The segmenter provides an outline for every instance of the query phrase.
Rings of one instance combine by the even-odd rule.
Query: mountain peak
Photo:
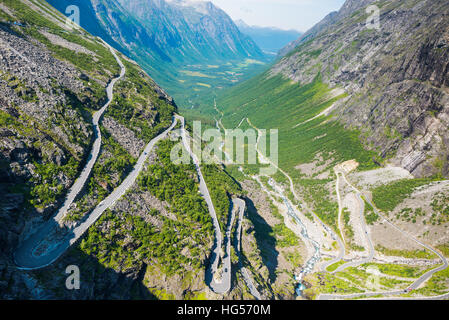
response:
[[[241,19],[238,19],[233,22],[239,27],[250,27],[245,21]]]

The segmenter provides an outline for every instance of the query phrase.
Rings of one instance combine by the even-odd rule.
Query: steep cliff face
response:
[[[260,65],[271,59],[262,52],[251,38],[241,33],[235,24],[226,13],[211,3],[206,1],[122,0],[47,0],[63,14],[70,5],[77,5],[80,10],[80,25],[94,35],[101,36],[119,50],[139,63],[141,67],[176,99],[180,107],[187,109],[209,103],[210,98],[214,96],[214,91],[232,85],[243,78],[247,79],[258,70]]]
[[[194,1],[132,0],[134,1],[118,0],[123,8],[139,20],[160,47],[176,60],[188,61],[192,59],[200,62],[204,59],[213,60],[244,58],[261,58],[263,54],[254,42],[249,38],[241,33],[229,16],[210,2]]]
[[[106,85],[120,73],[120,67],[107,46],[99,39],[82,30],[71,29],[62,15],[43,1],[0,1],[0,298],[30,298],[57,297],[48,287],[51,283],[48,270],[39,273],[18,271],[13,261],[13,254],[22,238],[35,227],[51,217],[61,205],[65,195],[80,173],[90,153],[94,137],[92,125],[92,114],[101,108],[107,100]],[[100,156],[84,191],[69,214],[71,221],[82,218],[122,181],[147,142],[171,123],[171,118],[176,106],[171,98],[133,62],[119,54],[127,70],[123,79],[115,86],[113,103],[109,107],[100,126],[103,138]],[[118,271],[110,268],[104,273],[103,287],[113,287],[120,283],[125,284],[109,297],[128,297],[136,279],[140,279],[140,269],[134,270],[133,276],[129,279]],[[102,268],[96,258],[74,248],[65,258],[56,273],[64,276],[65,262],[75,259],[93,273]],[[77,298],[89,297],[89,292],[83,292]],[[65,284],[62,277],[58,291]],[[151,296],[148,292],[141,297]],[[91,287],[97,286],[92,282]]]
[[[427,176],[437,174],[448,175],[449,117],[449,3],[445,1],[408,0],[404,1],[347,1],[340,11],[329,16],[321,23],[298,40],[299,45],[288,53],[271,71],[272,75],[280,74],[302,84],[310,83],[320,74],[322,81],[333,87],[342,87],[349,96],[333,105],[333,115],[348,128],[359,129],[362,133],[362,139],[367,147],[377,151],[386,161],[403,167],[417,176]],[[364,9],[371,4],[377,5],[380,10],[380,30],[368,28],[366,22],[369,15]]]
[[[62,12],[71,4],[79,5],[81,9],[81,25],[94,34],[106,33],[125,49],[131,51],[136,50],[147,52],[147,56],[154,61],[164,61],[172,63],[202,63],[206,60],[210,62],[246,58],[263,58],[264,54],[252,39],[242,34],[234,23],[226,13],[209,2],[194,1],[136,0],[131,1],[119,0],[106,1],[102,0],[82,1],[48,1]]]

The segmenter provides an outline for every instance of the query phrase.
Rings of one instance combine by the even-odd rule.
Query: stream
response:
[[[268,183],[282,199],[287,208],[287,213],[301,228],[301,233],[302,237],[311,243],[315,250],[314,254],[312,256],[304,265],[302,270],[299,274],[295,276],[295,280],[299,283],[296,289],[296,293],[299,297],[305,288],[303,284],[302,285],[302,280],[306,274],[312,272],[316,264],[320,261],[321,257],[320,247],[319,243],[311,238],[308,233],[307,229],[297,215],[293,206],[289,199],[285,196],[282,190],[276,184],[274,180],[271,177],[268,182]]]

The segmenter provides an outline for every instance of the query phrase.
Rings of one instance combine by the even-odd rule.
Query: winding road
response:
[[[362,226],[362,230],[365,235],[369,248],[369,252],[368,257],[354,261],[349,262],[342,265],[332,272],[330,273],[336,273],[342,271],[347,268],[351,267],[355,267],[365,263],[371,262],[374,258],[375,254],[374,246],[367,230],[366,221],[364,213],[365,209],[365,203],[362,198],[362,194],[356,191],[356,195],[360,205],[360,219]],[[338,201],[339,210],[338,219],[338,226],[342,237],[344,242],[343,228],[342,230],[341,226],[342,204],[340,190],[339,188],[340,184],[340,176],[345,177],[343,172],[341,172],[335,168],[335,172],[337,176],[336,189]],[[347,182],[346,178],[344,182]]]
[[[102,140],[99,124],[104,113],[113,100],[113,90],[116,83],[125,75],[126,71],[125,67],[113,48],[100,38],[100,39],[109,49],[119,65],[121,69],[120,75],[109,83],[106,90],[108,100],[104,106],[98,111],[94,113],[92,120],[92,124],[94,132],[94,142],[86,164],[76,181],[70,189],[62,206],[54,217],[45,223],[33,234],[21,243],[14,255],[14,259],[18,267],[24,269],[35,269],[45,267],[53,262],[70,246],[70,242],[75,239],[84,224],[71,231],[71,236],[61,239],[61,233],[65,233],[60,226],[69,208],[84,187],[98,158],[100,152]],[[50,236],[60,238],[61,243],[55,243],[54,239],[50,240]]]
[[[427,272],[418,279],[410,286],[405,290],[379,293],[359,294],[346,296],[328,295],[321,295],[317,298],[323,300],[329,299],[352,298],[360,296],[393,295],[399,295],[417,289],[437,272],[444,270],[448,267],[448,263],[445,257],[441,253],[429,246],[418,240],[414,237],[406,233],[389,221],[386,217],[379,213],[373,204],[368,200],[366,200],[374,209],[376,213],[390,225],[402,234],[408,237],[425,248],[436,254],[442,262],[442,266],[436,268]],[[304,203],[301,208],[305,209],[314,216],[314,218],[321,222],[322,226],[327,230],[338,243],[340,248],[340,252],[336,258],[322,265],[322,271],[326,271],[327,267],[342,260],[345,255],[345,246],[341,238],[335,235],[335,233],[319,219],[314,212],[307,207]],[[375,252],[374,247],[368,233],[364,216],[364,208],[363,206],[360,213],[363,217],[363,228],[368,240],[369,246],[369,255],[367,258],[340,266],[337,270],[341,271],[351,266],[356,266],[371,261],[374,257]],[[290,190],[297,201],[301,201],[297,195],[294,188],[293,181],[290,176],[276,165],[271,162],[269,163],[279,170],[290,182]],[[339,172],[344,180],[356,193],[359,200],[364,203],[362,198],[363,193],[352,185],[347,179],[343,172]],[[253,125],[247,117],[248,124],[260,132],[258,128]],[[258,148],[257,149],[258,153],[265,159]],[[339,195],[338,182],[337,184],[338,195]]]
[[[275,164],[264,156],[257,146],[256,147],[257,152],[261,158],[262,157],[263,161],[260,161],[268,163],[272,166],[278,170],[289,180],[290,190],[294,197],[296,201],[300,202],[299,207],[312,215],[315,220],[319,222],[325,231],[329,233],[334,240],[338,243],[340,249],[338,256],[334,259],[326,263],[321,267],[324,272],[328,266],[333,264],[342,260],[345,255],[345,246],[341,238],[336,235],[334,231],[323,222],[299,197],[296,192],[292,178],[283,170],[279,166]],[[252,124],[248,117],[247,120],[248,124],[256,130],[258,131],[258,140],[259,142],[259,137],[261,133],[259,129]]]
[[[99,126],[102,116],[113,100],[113,90],[116,83],[125,76],[126,70],[124,65],[117,55],[115,51],[112,47],[100,38],[100,39],[109,49],[113,55],[120,67],[121,68],[120,75],[112,80],[109,84],[106,89],[108,101],[102,108],[93,114],[92,123],[94,131],[94,143],[86,165],[83,169],[80,175],[71,188],[62,207],[59,209],[57,214],[54,219],[59,222],[63,219],[71,205],[83,188],[90,175],[91,172],[98,158],[100,152],[102,140],[101,132]]]
[[[239,257],[239,264],[244,280],[252,295],[258,300],[262,299],[261,295],[256,288],[247,270],[243,265],[241,258],[241,253],[242,249],[241,244],[241,234],[243,218],[246,206],[245,200],[240,199],[232,199],[232,206],[239,209],[239,215],[236,228],[235,249]],[[217,159],[224,164],[232,164],[233,161],[229,154],[223,149],[224,143],[220,144],[220,151],[224,154],[225,158],[224,163],[221,158]],[[216,102],[214,101],[216,111],[221,114],[220,120],[216,120],[216,128],[221,132],[220,126],[225,132],[226,130],[222,123],[223,113],[219,111],[216,105]],[[231,218],[231,224],[228,225],[228,233],[232,232],[231,231],[234,219],[233,215]],[[242,124],[245,119],[244,117],[237,128]],[[225,245],[229,248],[230,241]],[[229,253],[227,258],[231,259]],[[230,261],[226,264],[230,266]],[[230,253],[230,249],[226,251]],[[231,269],[229,266],[229,272]],[[232,216],[234,213],[232,211]],[[230,288],[230,282],[229,285]]]
[[[448,268],[448,263],[445,257],[438,251],[407,233],[402,230],[390,221],[378,211],[372,202],[359,190],[355,187],[347,180],[346,176],[342,172],[342,176],[345,181],[356,193],[359,199],[363,202],[362,195],[366,200],[366,201],[374,210],[374,212],[388,224],[400,233],[412,240],[421,246],[434,253],[440,258],[442,265],[425,273],[420,277],[411,285],[404,290],[398,290],[386,292],[362,293],[346,295],[338,295],[322,294],[318,296],[318,300],[352,299],[360,297],[372,297],[381,295],[384,296],[392,296],[404,294],[417,289],[428,280],[436,273],[444,270]],[[417,297],[403,298],[409,300],[436,300],[449,298],[449,293],[447,294],[435,297]],[[349,267],[351,265],[342,265],[342,269]],[[353,262],[357,265],[359,262]]]
[[[18,268],[24,270],[31,270],[43,268],[51,264],[56,260],[87,231],[88,228],[108,209],[114,205],[116,201],[120,199],[133,184],[143,167],[145,162],[154,146],[161,140],[165,138],[170,131],[175,127],[177,121],[175,117],[172,124],[168,129],[148,143],[131,172],[118,188],[116,188],[106,199],[101,202],[83,222],[76,225],[69,231],[59,226],[68,209],[74,200],[82,190],[87,180],[98,157],[101,147],[101,134],[99,128],[99,123],[103,114],[112,101],[113,97],[113,90],[115,83],[121,79],[125,74],[126,70],[123,64],[115,52],[109,45],[104,42],[106,46],[108,46],[121,68],[120,76],[112,80],[106,89],[108,98],[108,102],[97,112],[94,114],[92,124],[94,128],[95,136],[94,144],[90,154],[88,162],[79,177],[71,188],[64,204],[59,210],[55,217],[44,223],[37,231],[32,234],[21,243],[14,254],[14,259]]]
[[[362,226],[362,229],[366,237],[369,248],[369,253],[368,257],[355,261],[349,262],[338,267],[333,273],[334,273],[342,271],[347,268],[352,267],[356,267],[363,264],[371,262],[374,258],[375,254],[375,249],[370,236],[369,235],[366,224],[365,215],[364,216],[365,203],[360,193],[356,194],[358,200],[360,204],[360,218]]]
[[[247,269],[243,265],[241,258],[241,254],[242,248],[241,243],[242,227],[242,223],[246,205],[245,201],[241,199],[233,199],[233,203],[234,207],[238,208],[239,212],[239,217],[237,222],[235,242],[235,248],[237,253],[239,257],[239,264],[241,271],[247,286],[253,296],[258,300],[262,300],[261,294],[259,292],[256,288],[250,276],[249,275]]]
[[[200,162],[196,154],[191,150],[190,143],[191,139],[188,132],[185,129],[185,119],[179,115],[175,115],[175,118],[179,120],[181,124],[181,136],[184,147],[189,154],[195,166],[200,183],[199,184],[199,189],[200,193],[205,200],[210,214],[212,218],[215,235],[215,239],[210,259],[212,262],[206,270],[206,283],[216,294],[223,294],[230,290],[231,284],[231,277],[230,254],[223,260],[223,271],[219,280],[217,274],[220,261],[220,254],[222,246],[223,238],[215,209],[200,166]]]

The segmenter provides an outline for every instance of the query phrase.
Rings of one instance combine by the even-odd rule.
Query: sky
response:
[[[229,14],[233,20],[243,19],[248,25],[267,26],[277,27],[284,30],[293,29],[304,32],[309,29],[323,18],[330,12],[338,10],[346,0],[209,0]]]

